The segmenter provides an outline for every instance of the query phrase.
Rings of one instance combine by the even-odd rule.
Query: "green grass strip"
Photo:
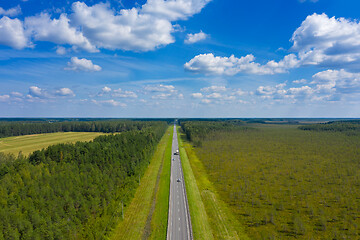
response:
[[[121,222],[118,225],[114,230],[113,234],[109,239],[122,239],[126,240],[130,239],[132,240],[143,239],[144,231],[152,205],[154,196],[154,191],[156,191],[156,186],[158,175],[165,157],[165,150],[168,142],[171,137],[172,127],[173,126],[169,127],[164,135],[160,141],[151,161],[144,175],[141,179],[140,185],[136,191],[135,195],[129,206],[125,210],[124,219],[119,221]],[[166,223],[167,221],[167,215],[166,217]]]
[[[170,179],[171,161],[171,149],[172,145],[173,131],[171,131],[170,137],[168,140],[166,148],[162,171],[161,173],[158,191],[157,190],[156,197],[156,205],[151,224],[152,231],[149,239],[155,240],[162,239],[166,239],[167,233],[168,218],[169,202]]]
[[[249,237],[245,234],[243,226],[239,222],[224,202],[219,198],[213,185],[209,180],[203,164],[197,157],[192,147],[184,138],[184,134],[179,134],[180,151],[185,178],[186,187],[188,195],[190,211],[194,234],[194,239],[249,239]],[[204,235],[208,233],[212,233],[212,236]],[[188,175],[189,180],[186,179]]]
[[[214,239],[211,228],[205,208],[200,193],[196,180],[194,175],[187,155],[183,143],[182,138],[178,131],[178,136],[179,148],[181,159],[184,176],[186,190],[190,213],[193,233],[193,236],[195,240],[201,239],[208,240]]]

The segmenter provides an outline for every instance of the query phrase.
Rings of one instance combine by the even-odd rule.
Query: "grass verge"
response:
[[[194,235],[194,239],[249,239],[245,233],[243,227],[232,213],[225,203],[219,198],[214,187],[208,178],[204,167],[193,150],[191,144],[184,140],[184,135],[179,133],[179,138],[180,150],[185,178],[186,187],[188,195],[189,205]]]
[[[194,175],[185,149],[184,144],[178,130],[178,136],[179,148],[181,159],[184,176],[185,184],[191,219],[193,233],[194,240],[203,239],[209,240],[214,239],[211,228],[210,224],[200,193],[196,180]]]
[[[166,149],[170,148],[171,152],[171,144],[167,147],[169,140],[171,137],[172,127],[169,127],[160,141],[152,159],[147,169],[135,194],[133,199],[128,207],[126,207],[124,215],[124,220],[121,220],[117,227],[114,229],[113,234],[109,239],[122,239],[126,240],[131,239],[133,240],[147,238],[149,233],[146,229],[147,223],[151,218],[151,223],[156,220],[152,216],[152,211],[154,198],[159,195],[156,190],[158,185],[159,190],[162,185],[162,169],[165,169],[164,165],[166,158]],[[167,214],[166,219],[161,221],[166,221],[165,226],[165,234],[166,236]],[[155,204],[154,216],[158,211]],[[160,180],[158,177],[160,173]]]
[[[104,133],[92,132],[58,132],[56,133],[39,134],[31,135],[18,136],[14,137],[0,138],[0,152],[8,153],[17,154],[21,151],[24,155],[28,155],[34,151],[42,149],[47,147],[51,145],[62,143],[73,143],[79,141],[88,141],[92,140],[96,137],[101,135]]]
[[[173,131],[171,131],[170,137],[168,140],[165,152],[161,175],[160,178],[159,187],[156,194],[156,204],[153,216],[151,223],[151,227],[152,231],[149,239],[157,240],[160,239],[166,239],[167,233],[168,218],[169,202],[170,179],[171,167],[171,149],[172,145]]]

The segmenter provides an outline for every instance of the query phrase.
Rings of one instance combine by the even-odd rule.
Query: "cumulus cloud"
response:
[[[343,18],[328,17],[326,14],[314,14],[308,16],[294,32],[290,40],[293,44],[290,51],[294,52],[287,55],[281,60],[277,62],[272,60],[263,65],[255,62],[255,57],[251,54],[238,58],[233,55],[229,57],[223,57],[215,56],[211,53],[207,54],[201,54],[196,56],[184,65],[185,70],[195,73],[222,75],[227,75],[231,76],[239,73],[258,74],[269,74],[284,73],[291,69],[303,66],[310,65],[340,69],[345,68],[357,69],[360,65],[360,22]]]
[[[149,51],[175,42],[174,38],[171,34],[175,31],[171,21],[183,20],[199,12],[210,0],[170,0],[166,1],[162,0],[148,0],[141,8],[123,9],[118,13],[111,9],[109,3],[101,3],[89,6],[82,2],[75,2],[72,6],[73,11],[72,18],[75,25],[81,26],[84,34],[89,40],[99,48],[114,49],[120,49],[130,51]]]
[[[9,46],[16,49],[22,49],[30,46],[30,44],[26,35],[24,31],[23,24],[20,20],[16,18],[14,19],[10,19],[9,17],[5,16],[0,19],[0,44],[4,45]]]
[[[106,86],[102,88],[102,90],[96,95],[99,97],[105,96],[105,95],[114,97],[119,98],[136,98],[138,97],[136,93],[132,91],[122,90],[121,88],[117,89],[114,90],[109,87]]]
[[[136,93],[132,91],[126,91],[125,89],[125,91],[119,88],[119,89],[114,90],[112,94],[113,97],[124,98],[136,98],[138,97]]]
[[[25,18],[25,27],[27,35],[31,36],[37,41],[45,41],[52,42],[58,44],[69,44],[77,48],[81,48],[90,52],[96,52],[97,50],[95,46],[90,43],[88,39],[84,36],[82,32],[78,30],[74,27],[70,26],[70,20],[66,14],[61,14],[59,19],[52,19],[48,13],[42,13],[39,15]]]
[[[192,93],[191,96],[196,99],[200,99],[203,98],[203,94],[201,93]]]
[[[349,64],[360,61],[360,23],[354,20],[354,21],[343,18],[330,18],[325,14],[314,14],[309,16],[303,21],[301,25],[293,34],[291,40],[293,43],[291,50],[298,52],[299,59],[302,65],[338,66],[343,67]]]
[[[201,54],[196,56],[184,65],[185,70],[195,73],[201,73],[209,75],[225,75],[232,76],[241,72],[246,73],[262,75],[269,74],[281,73],[285,72],[289,67],[293,67],[298,64],[298,62],[295,55],[289,55],[279,62],[271,61],[264,65],[255,62],[255,57],[250,54],[240,58],[238,58],[233,55],[229,57],[223,57],[215,56],[211,53],[207,54]]]
[[[62,13],[59,18],[53,18],[48,13],[44,12],[38,15],[24,18],[25,26],[21,26],[21,31],[25,31],[27,39],[32,39],[35,41],[45,41],[52,42],[56,44],[68,44],[77,49],[79,48],[91,52],[96,52],[99,48],[103,48],[112,50],[119,49],[129,51],[149,51],[173,43],[175,40],[171,33],[176,32],[176,23],[174,26],[172,21],[184,20],[201,11],[210,0],[148,0],[144,5],[128,9],[124,9],[117,11],[111,7],[109,3],[100,3],[89,6],[86,3],[78,1],[72,4],[72,11],[69,15]],[[11,41],[1,41],[0,44],[11,46],[17,48],[15,44],[7,44]],[[15,14],[16,10],[6,11],[2,9],[3,13],[8,15]],[[3,32],[6,39],[12,38],[11,32]],[[28,45],[24,44],[20,48],[28,47]]]
[[[191,96],[192,98],[202,100],[199,102],[206,104],[222,104],[230,101],[233,102],[240,96],[244,96],[248,94],[248,93],[240,89],[237,89],[227,88],[224,86],[210,86],[208,87],[202,88],[200,89],[200,93],[192,93]]]
[[[65,55],[67,53],[67,49],[66,48],[61,46],[57,46],[56,51],[57,54],[60,55]]]
[[[352,73],[342,69],[340,70],[328,70],[317,73],[313,75],[313,79],[312,84],[316,84],[317,89],[322,91],[329,92],[333,92],[335,91],[343,93],[351,93],[360,91],[360,73]]]
[[[45,98],[49,96],[46,91],[36,86],[31,86],[29,89],[29,95],[33,97],[41,98]]]
[[[193,15],[200,12],[204,6],[212,0],[148,0],[147,3],[142,6],[142,13],[163,18],[170,20],[168,21],[184,20]]]
[[[199,33],[193,34],[187,34],[186,38],[184,42],[187,44],[192,44],[206,39],[208,35],[204,33],[201,30]]]
[[[305,79],[300,79],[298,80],[294,80],[293,83],[298,84],[303,84],[307,83],[307,80]]]
[[[60,89],[56,91],[56,95],[61,96],[75,96],[74,92],[70,89],[68,88],[60,88]]]
[[[128,106],[124,103],[119,102],[112,99],[110,100],[101,100],[103,101],[92,100],[91,102],[95,104],[104,106],[119,107],[117,106],[124,107]]]
[[[149,93],[156,94],[151,96],[152,99],[183,99],[183,94],[179,93],[179,91],[175,89],[176,88],[172,85],[166,85],[160,84],[158,85],[152,85],[146,86],[144,87],[145,93]]]
[[[0,102],[5,102],[9,100],[10,98],[10,96],[6,94],[7,95],[0,95]]]
[[[18,92],[12,92],[9,94],[13,97],[23,97],[23,94]]]
[[[223,92],[227,90],[225,86],[209,86],[211,87],[207,87],[200,89],[200,91],[205,92]]]
[[[98,65],[93,64],[92,61],[84,58],[80,59],[76,57],[72,57],[70,62],[68,62],[68,67],[64,68],[65,70],[74,71],[92,71],[90,72],[97,71],[101,71],[102,68]]]
[[[145,91],[152,92],[174,92],[176,91],[174,86],[172,85],[168,85],[158,84],[160,85],[150,86],[145,86],[144,89]]]
[[[15,7],[11,8],[7,10],[6,10],[1,7],[0,8],[0,15],[13,17],[21,14],[21,9],[19,5],[18,5]]]

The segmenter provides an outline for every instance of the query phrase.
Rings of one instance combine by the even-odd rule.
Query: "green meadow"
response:
[[[42,149],[47,147],[51,145],[62,143],[74,143],[78,141],[89,141],[93,139],[98,136],[103,135],[103,133],[97,132],[56,132],[58,133],[53,133],[39,134],[19,136],[14,137],[0,138],[0,152],[8,153],[17,154],[21,151],[24,155],[28,155],[34,151]]]
[[[205,168],[205,173],[221,198],[236,216],[251,239],[359,239],[360,233],[360,134],[351,134],[335,131],[305,131],[300,129],[295,125],[248,125],[243,128],[239,127],[229,128],[216,128],[210,124],[206,135],[199,136],[206,123],[199,123],[189,122],[190,135],[194,138],[193,144],[195,153]]]

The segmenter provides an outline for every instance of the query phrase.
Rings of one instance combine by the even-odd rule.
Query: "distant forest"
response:
[[[85,120],[81,121],[73,121],[70,118],[69,121],[53,119],[49,119],[48,121],[37,119],[35,122],[29,121],[0,121],[0,138],[5,137],[25,135],[34,134],[51,133],[58,132],[98,132],[111,133],[127,131],[132,130],[141,130],[145,126],[148,121],[115,120],[109,120],[89,121]]]
[[[332,131],[337,132],[356,133],[360,133],[360,120],[352,120],[350,121],[336,121],[325,123],[306,125],[301,126],[298,128],[302,130],[315,131]]]
[[[42,133],[45,126],[45,132],[56,131],[98,131],[111,132],[122,131],[121,134],[99,136],[90,142],[78,142],[74,144],[58,144],[33,153],[27,158],[21,155],[17,156],[0,153],[0,239],[104,239],[112,229],[121,219],[122,204],[126,207],[133,195],[157,145],[168,125],[164,122],[108,121],[110,122],[77,122],[51,123],[16,123],[12,124],[4,123],[1,129],[19,129],[13,134]],[[6,132],[7,136],[12,133]]]

